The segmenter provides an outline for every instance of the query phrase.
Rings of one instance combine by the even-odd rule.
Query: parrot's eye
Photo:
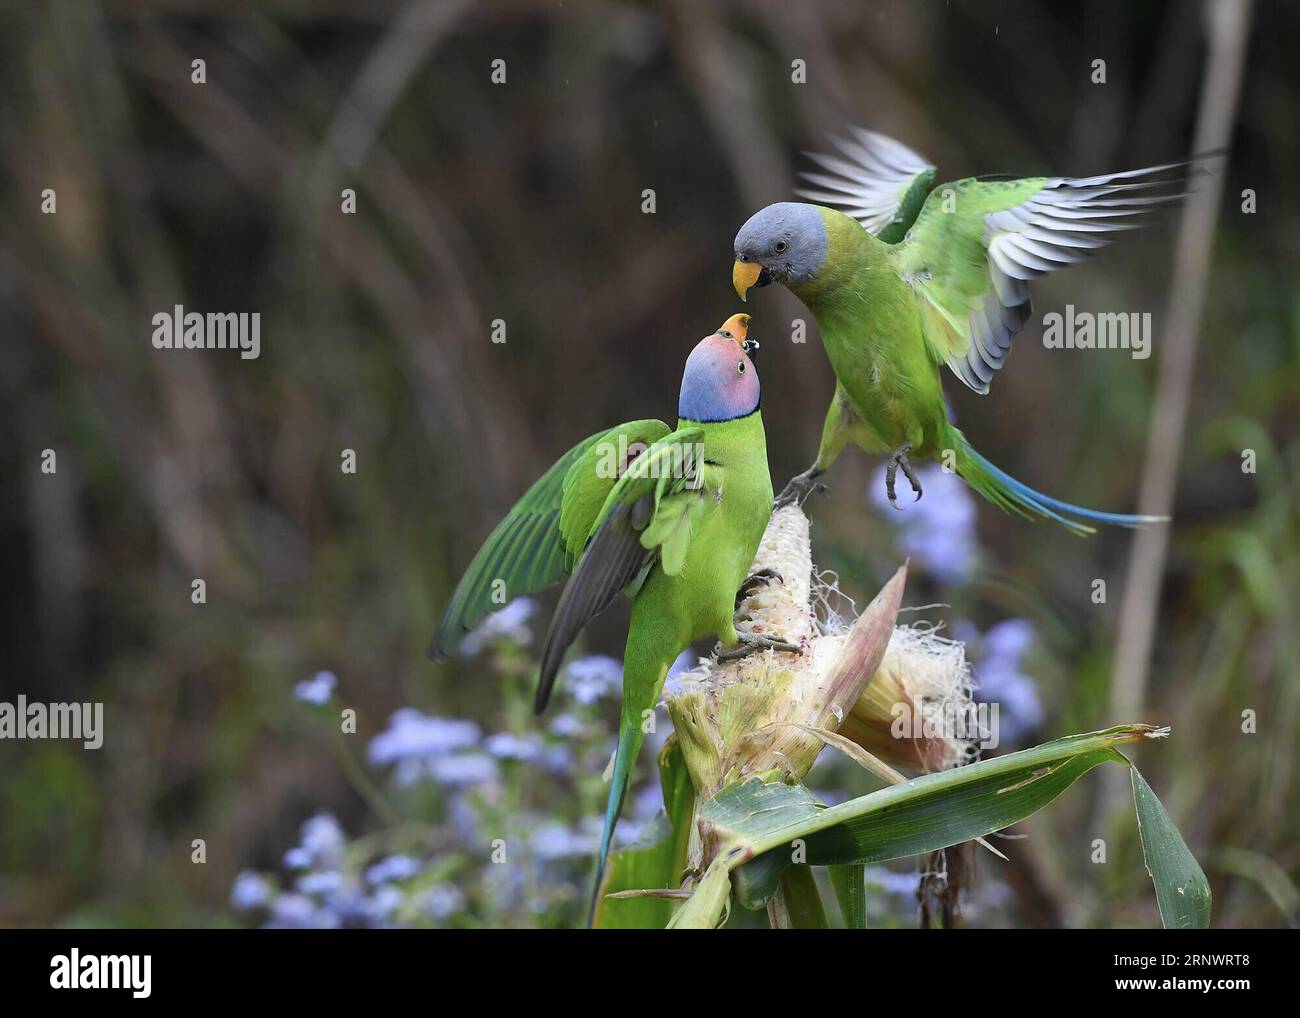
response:
[[[737,260],[744,263],[749,261],[749,257],[747,253],[742,253],[738,256]]]
[[[725,338],[729,339],[734,338],[729,330],[722,330],[720,334]]]
[[[788,246],[787,242],[783,240],[778,240],[774,246],[774,251],[778,254],[783,253],[787,250]]]
[[[745,373],[746,367],[744,361],[737,363],[737,372],[742,375]]]

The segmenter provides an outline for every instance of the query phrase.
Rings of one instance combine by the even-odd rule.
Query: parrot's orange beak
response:
[[[717,330],[717,334],[734,340],[744,348],[747,338],[748,326],[751,316],[743,313],[733,315]]]
[[[747,300],[747,291],[757,282],[762,271],[762,266],[756,262],[743,262],[738,260],[733,263],[733,284],[736,292],[742,301]]]

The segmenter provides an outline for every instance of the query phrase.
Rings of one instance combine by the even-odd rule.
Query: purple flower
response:
[[[337,887],[325,893],[322,907],[331,912],[340,926],[355,927],[365,927],[373,924],[370,900],[359,885],[351,880],[343,880]]]
[[[1024,619],[1011,619],[996,624],[985,633],[981,642],[985,653],[983,661],[974,671],[978,682],[977,700],[998,706],[997,737],[1013,743],[1042,724],[1045,713],[1033,679],[1023,672],[1021,661],[1034,640],[1033,626]]]
[[[572,751],[568,746],[558,745],[545,747],[542,751],[539,760],[541,768],[550,774],[565,774],[571,771],[574,765],[574,756]]]
[[[334,870],[309,872],[298,878],[296,885],[298,890],[304,894],[321,897],[337,893],[343,886],[343,877]]]
[[[365,909],[367,916],[372,923],[381,923],[387,921],[397,910],[406,898],[403,892],[389,883],[376,888],[373,894],[366,902]]]
[[[423,897],[423,906],[435,920],[441,921],[450,917],[465,907],[465,895],[455,886],[448,884],[441,884],[430,887]]]
[[[368,756],[373,765],[382,766],[409,760],[425,761],[479,744],[482,732],[477,725],[468,721],[447,719],[426,715],[412,708],[405,708],[393,713],[388,729],[372,739],[368,747]]]
[[[311,859],[309,853],[298,845],[285,852],[283,859],[283,865],[288,869],[296,870],[309,868],[311,864]]]
[[[564,713],[554,718],[549,727],[550,733],[563,738],[571,738],[581,735],[585,729],[586,723],[571,714]]]
[[[480,815],[469,797],[461,794],[453,794],[448,804],[448,818],[458,838],[463,842],[473,842],[482,837]]]
[[[346,843],[346,838],[336,819],[328,813],[321,813],[309,819],[300,828],[300,843],[286,852],[282,861],[286,868],[298,870],[314,867],[332,867],[340,864]]]
[[[339,918],[327,910],[320,908],[307,896],[296,893],[287,893],[277,897],[272,907],[270,916],[266,924],[270,928],[337,928],[340,924]]]
[[[634,842],[642,833],[646,823],[631,816],[623,815],[616,824],[611,837],[612,844],[617,847],[624,847]],[[579,830],[586,836],[588,846],[588,853],[594,854],[598,845],[599,837],[603,830],[603,816],[587,816],[579,822]]]
[[[316,866],[335,865],[341,862],[346,842],[346,837],[336,818],[328,813],[319,813],[305,822],[300,831],[300,844],[311,864]]]
[[[658,781],[651,781],[638,791],[633,798],[629,815],[640,820],[648,820],[657,814],[664,806],[662,789]]]
[[[541,746],[536,736],[521,737],[511,733],[498,733],[490,736],[484,741],[484,746],[490,754],[499,759],[527,761],[535,760],[541,752]]]
[[[460,644],[460,653],[467,658],[478,653],[486,646],[494,642],[503,640],[523,645],[531,643],[532,635],[527,623],[536,610],[536,603],[527,598],[518,598],[485,618]]]
[[[493,912],[506,911],[518,905],[522,900],[526,887],[525,868],[520,866],[488,865],[483,872],[481,886]]]
[[[331,698],[337,682],[335,674],[328,671],[320,671],[310,679],[299,682],[295,687],[294,694],[299,701],[318,706],[325,704]]]
[[[604,696],[621,690],[622,666],[618,660],[604,655],[591,655],[576,660],[569,664],[566,670],[566,685],[575,700],[583,704],[590,704]]]
[[[986,654],[990,657],[999,657],[1017,662],[1027,651],[1033,642],[1035,634],[1032,624],[1023,619],[1009,619],[996,624],[986,631],[983,637],[983,644]]]
[[[273,907],[270,923],[276,925],[289,928],[309,928],[314,925],[316,906],[305,896],[298,894],[282,894],[277,898]]]
[[[869,866],[866,870],[866,880],[887,893],[902,896],[914,900],[920,876],[916,872],[906,873],[895,871],[883,866]]]
[[[249,911],[263,907],[269,902],[272,890],[269,880],[257,873],[245,870],[239,873],[236,877],[231,889],[230,900],[231,906],[238,911]]]
[[[916,469],[925,496],[917,502],[910,502],[910,490],[905,479],[900,479],[899,504],[903,511],[895,512],[889,504],[884,485],[885,468],[881,468],[869,486],[869,496],[875,504],[887,510],[887,516],[901,529],[900,542],[904,552],[924,565],[939,583],[960,585],[968,583],[974,574],[978,556],[975,530],[976,506],[969,489],[956,474],[946,472],[940,464],[927,464]]]
[[[538,858],[547,861],[552,861],[586,855],[594,851],[595,843],[591,836],[577,831],[559,822],[550,822],[537,828],[530,837],[530,848]]]
[[[499,772],[497,763],[492,757],[482,753],[467,753],[440,757],[429,761],[428,768],[430,774],[438,783],[455,788],[487,783],[495,779]]]
[[[407,880],[419,873],[422,867],[420,860],[404,855],[393,855],[383,859],[368,868],[365,875],[367,881],[373,885],[388,884]]]

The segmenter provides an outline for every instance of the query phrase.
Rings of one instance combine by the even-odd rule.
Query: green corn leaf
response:
[[[786,868],[780,879],[780,894],[774,907],[780,914],[780,927],[793,929],[825,929],[829,926],[820,891],[810,867],[805,865],[794,865]]]
[[[1145,863],[1153,882],[1163,926],[1167,928],[1208,928],[1211,914],[1211,892],[1206,876],[1194,858],[1164,807],[1136,768],[1130,765],[1133,794]]]
[[[804,788],[755,778],[732,784],[697,810],[701,834],[718,848],[705,883],[715,898],[729,884],[739,902],[752,908],[769,899],[795,863],[847,867],[931,852],[1003,829],[1040,810],[1091,769],[1105,762],[1129,763],[1116,746],[1165,736],[1169,730],[1142,725],[1130,725],[1056,740],[1037,747],[952,770],[925,775],[827,809]],[[1204,876],[1154,793],[1134,770],[1134,795],[1146,858],[1165,926],[1206,926],[1209,920],[1210,892]],[[690,901],[680,912],[701,925],[718,918],[724,906],[713,900],[695,905]],[[846,917],[857,908],[852,900],[845,909]]]
[[[1128,726],[1061,739],[1026,750],[952,770],[925,775],[830,808],[821,807],[806,790],[752,780],[730,786],[701,808],[700,815],[733,854],[733,867],[774,849],[790,854],[794,840],[801,840],[807,863],[822,865],[863,864],[930,852],[1000,830],[1036,812],[1094,767],[1106,761],[1126,762],[1115,746],[1163,734],[1147,726]]]
[[[636,890],[677,888],[684,866],[694,806],[693,788],[679,747],[673,739],[665,747],[659,762],[665,809],[654,817],[631,845],[610,855],[593,923],[594,928],[665,928],[679,902],[666,898],[647,896],[612,899],[609,895]]]
[[[865,867],[861,865],[834,865],[829,868],[830,879],[841,911],[845,929],[865,929],[867,925],[865,885]]]
[[[790,852],[767,852],[735,870],[732,876],[733,897],[738,905],[749,910],[757,910],[765,908],[768,902],[779,886],[782,874],[791,864]]]
[[[594,928],[619,929],[664,928],[678,903],[670,899],[647,896],[611,899],[610,895],[633,890],[669,888],[675,885],[676,877],[672,869],[675,842],[672,823],[665,812],[661,811],[648,824],[631,845],[610,855],[593,923]]]

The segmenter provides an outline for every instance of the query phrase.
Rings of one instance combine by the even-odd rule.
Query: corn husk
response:
[[[969,744],[936,722],[955,705],[970,702],[970,677],[962,644],[942,638],[925,626],[895,626],[907,568],[902,566],[860,616],[848,623],[832,611],[819,618],[816,606],[828,604],[836,589],[817,574],[812,562],[808,519],[797,506],[780,508],[772,517],[750,572],[773,569],[781,578],[755,590],[737,607],[736,628],[741,634],[759,634],[802,646],[803,654],[766,650],[736,662],[706,661],[671,682],[664,697],[696,792],[704,800],[735,780],[777,772],[784,780],[801,782],[828,741],[816,733],[839,733],[882,761],[915,771],[952,767],[969,756]],[[937,723],[908,726],[897,723],[902,712]]]

